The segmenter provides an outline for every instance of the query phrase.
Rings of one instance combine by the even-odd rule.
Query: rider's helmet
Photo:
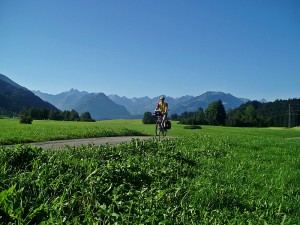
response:
[[[161,95],[160,100],[165,100],[165,98],[166,97],[162,96]]]

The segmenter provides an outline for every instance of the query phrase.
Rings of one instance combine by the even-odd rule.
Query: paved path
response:
[[[84,145],[93,144],[97,146],[102,145],[110,144],[115,145],[125,142],[129,142],[133,139],[138,139],[142,140],[156,138],[153,136],[118,136],[116,137],[104,137],[94,138],[78,139],[60,140],[41,142],[26,143],[23,145],[28,145],[45,148],[61,148],[67,146],[72,146],[70,147],[76,146],[80,146]],[[13,146],[15,145],[11,145],[9,146]]]
[[[295,139],[300,139],[300,137],[293,137],[289,138],[284,138],[286,139],[290,139],[288,140]]]

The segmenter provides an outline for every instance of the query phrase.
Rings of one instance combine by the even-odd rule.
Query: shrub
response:
[[[25,116],[21,116],[20,119],[20,123],[25,124],[32,124],[33,119],[31,117]]]
[[[41,148],[37,148],[30,146],[20,145],[16,145],[16,146],[12,148],[8,148],[1,157],[3,157],[2,159],[6,164],[6,168],[9,169],[13,169],[17,170],[22,169],[20,170],[28,169],[30,170],[32,161],[39,156],[42,150]]]
[[[86,112],[82,113],[80,117],[80,121],[87,122],[95,122],[95,120],[91,118],[91,116],[89,112]]]
[[[189,126],[185,126],[184,129],[201,129],[203,128],[199,125],[191,125]]]
[[[156,116],[152,115],[152,113],[150,112],[145,112],[144,114],[143,121],[142,119],[143,124],[155,124],[157,120]]]

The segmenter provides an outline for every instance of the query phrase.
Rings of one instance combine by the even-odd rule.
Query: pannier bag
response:
[[[171,129],[171,121],[167,120],[165,125],[166,127],[166,129]]]

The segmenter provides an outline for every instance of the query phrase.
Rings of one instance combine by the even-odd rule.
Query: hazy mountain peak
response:
[[[71,92],[80,92],[76,89],[72,88],[68,91]]]
[[[269,101],[267,99],[263,98],[260,100],[258,100],[262,103],[267,103]]]
[[[209,95],[213,95],[224,94],[224,92],[214,91],[208,91],[203,94]]]
[[[64,92],[61,93],[75,94],[90,94],[88,92],[84,91],[80,91],[77,89],[72,88],[68,91]]]

